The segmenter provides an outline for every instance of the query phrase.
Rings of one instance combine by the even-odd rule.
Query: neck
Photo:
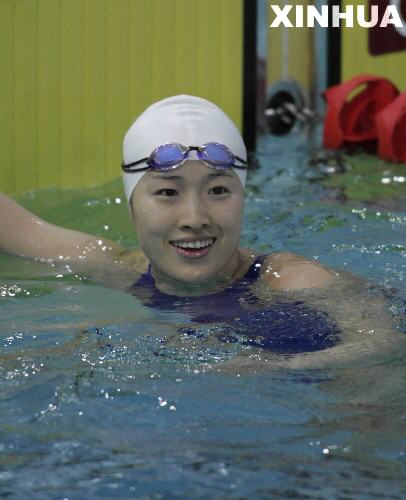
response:
[[[242,260],[238,249],[221,272],[210,278],[201,282],[195,283],[190,283],[177,280],[170,277],[162,273],[157,269],[152,267],[151,271],[157,288],[164,293],[181,296],[190,295],[201,295],[213,293],[223,289],[237,279],[241,277],[241,270]]]

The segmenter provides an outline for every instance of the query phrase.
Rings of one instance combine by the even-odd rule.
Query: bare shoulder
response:
[[[266,259],[262,267],[261,278],[264,283],[271,286],[276,289],[296,289],[324,287],[333,281],[336,275],[334,271],[322,265],[315,261],[307,259],[300,255],[292,253],[284,253],[283,252],[270,254]]]

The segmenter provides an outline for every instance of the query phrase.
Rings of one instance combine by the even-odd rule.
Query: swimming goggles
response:
[[[233,154],[231,150],[225,145],[213,142],[209,142],[201,146],[190,146],[186,147],[177,143],[167,143],[159,146],[152,152],[150,156],[129,164],[122,164],[122,169],[128,173],[141,171],[149,169],[164,171],[176,168],[182,165],[188,158],[190,151],[197,151],[197,159],[206,165],[215,169],[224,170],[232,168],[244,169],[248,169],[248,163],[244,160]],[[148,165],[144,167],[133,168],[145,162]]]

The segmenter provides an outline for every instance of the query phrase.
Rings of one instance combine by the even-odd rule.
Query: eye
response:
[[[168,188],[163,188],[165,189],[161,189],[155,192],[155,195],[166,197],[172,197],[177,195],[178,194],[176,190]]]
[[[210,189],[210,194],[219,195],[223,195],[230,192],[229,189],[224,186],[217,186],[215,187]]]

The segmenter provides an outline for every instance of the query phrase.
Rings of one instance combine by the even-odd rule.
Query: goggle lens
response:
[[[217,168],[229,168],[233,166],[235,162],[235,159],[231,152],[228,148],[223,145],[216,143],[208,143],[200,148],[199,153],[199,159],[208,163],[213,166]]]
[[[186,152],[182,146],[177,144],[166,144],[157,148],[151,155],[149,159],[149,163],[151,167],[160,169],[164,169],[171,168],[176,165],[180,163],[184,160]]]

